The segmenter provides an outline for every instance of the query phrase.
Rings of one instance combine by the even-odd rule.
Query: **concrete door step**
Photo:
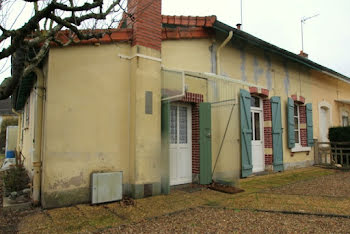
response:
[[[14,210],[26,210],[31,208],[32,206],[32,205],[31,201],[19,202],[15,202],[7,197],[3,197],[3,211]]]

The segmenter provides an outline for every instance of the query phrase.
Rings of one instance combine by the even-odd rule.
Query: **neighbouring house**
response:
[[[7,120],[14,119],[15,122],[17,118],[17,116],[16,114],[12,112],[12,107],[11,100],[9,97],[8,99],[0,100],[0,127],[4,120]],[[0,132],[0,150],[3,154],[5,152],[6,136],[6,126],[2,135]]]
[[[0,100],[0,125],[4,119],[6,119],[16,117],[16,114],[12,112],[12,107],[11,100],[9,97],[8,99]]]
[[[349,124],[350,100],[350,79],[305,57],[305,53],[295,54],[268,43],[245,32],[222,23],[213,16],[202,17],[161,15],[161,0],[128,1],[128,10],[136,20],[130,21],[126,18],[111,35],[98,40],[83,41],[76,45],[64,48],[52,47],[44,63],[32,74],[24,79],[13,96],[13,108],[21,113],[20,138],[18,147],[25,159],[24,163],[32,179],[34,203],[41,202],[43,207],[56,207],[91,201],[91,173],[122,171],[123,194],[130,195],[136,198],[170,193],[170,186],[194,182],[208,185],[212,180],[238,186],[239,178],[266,171],[282,171],[292,168],[313,165],[314,161],[313,150],[314,140],[327,141],[328,127]]]

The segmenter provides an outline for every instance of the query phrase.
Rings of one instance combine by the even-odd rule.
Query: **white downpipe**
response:
[[[216,52],[216,74],[220,75],[220,52],[222,48],[226,46],[226,45],[231,39],[233,35],[233,31],[230,31],[228,36],[225,40],[218,48]]]
[[[37,76],[37,81],[35,86],[35,90],[34,123],[34,133],[33,156],[33,162],[32,160],[33,168],[33,201],[34,205],[38,205],[40,203],[41,183],[41,167],[42,163],[41,160],[42,132],[43,105],[44,93],[44,77],[42,71],[36,68],[35,72]]]

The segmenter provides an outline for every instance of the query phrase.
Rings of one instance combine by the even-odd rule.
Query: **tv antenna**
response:
[[[241,18],[241,22],[240,22],[242,26],[243,24],[243,2],[242,1],[244,0],[241,0],[240,3],[240,11],[241,15],[240,13]]]
[[[302,47],[302,51],[304,51],[304,47],[303,36],[303,24],[305,24],[305,20],[306,21],[310,19],[318,16],[321,14],[316,14],[314,15],[309,17],[305,17],[305,16],[301,18],[301,33]]]

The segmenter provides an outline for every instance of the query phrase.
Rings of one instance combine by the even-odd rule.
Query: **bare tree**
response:
[[[82,40],[88,40],[94,38],[101,38],[110,32],[108,29],[116,28],[125,9],[126,0],[93,0],[89,1],[73,0],[0,0],[0,43],[1,47],[0,56],[0,61],[12,57],[11,76],[5,79],[0,86],[0,99],[8,98],[14,91],[18,85],[20,80],[24,78],[38,66],[46,56],[50,46],[54,44],[58,46],[67,46],[74,43],[78,43]],[[22,19],[23,23],[20,27],[14,28],[25,7],[32,9],[32,14],[25,19]],[[17,9],[18,2],[22,2],[23,9]],[[106,29],[108,30],[96,30],[98,29]],[[63,29],[65,33],[60,33]]]

